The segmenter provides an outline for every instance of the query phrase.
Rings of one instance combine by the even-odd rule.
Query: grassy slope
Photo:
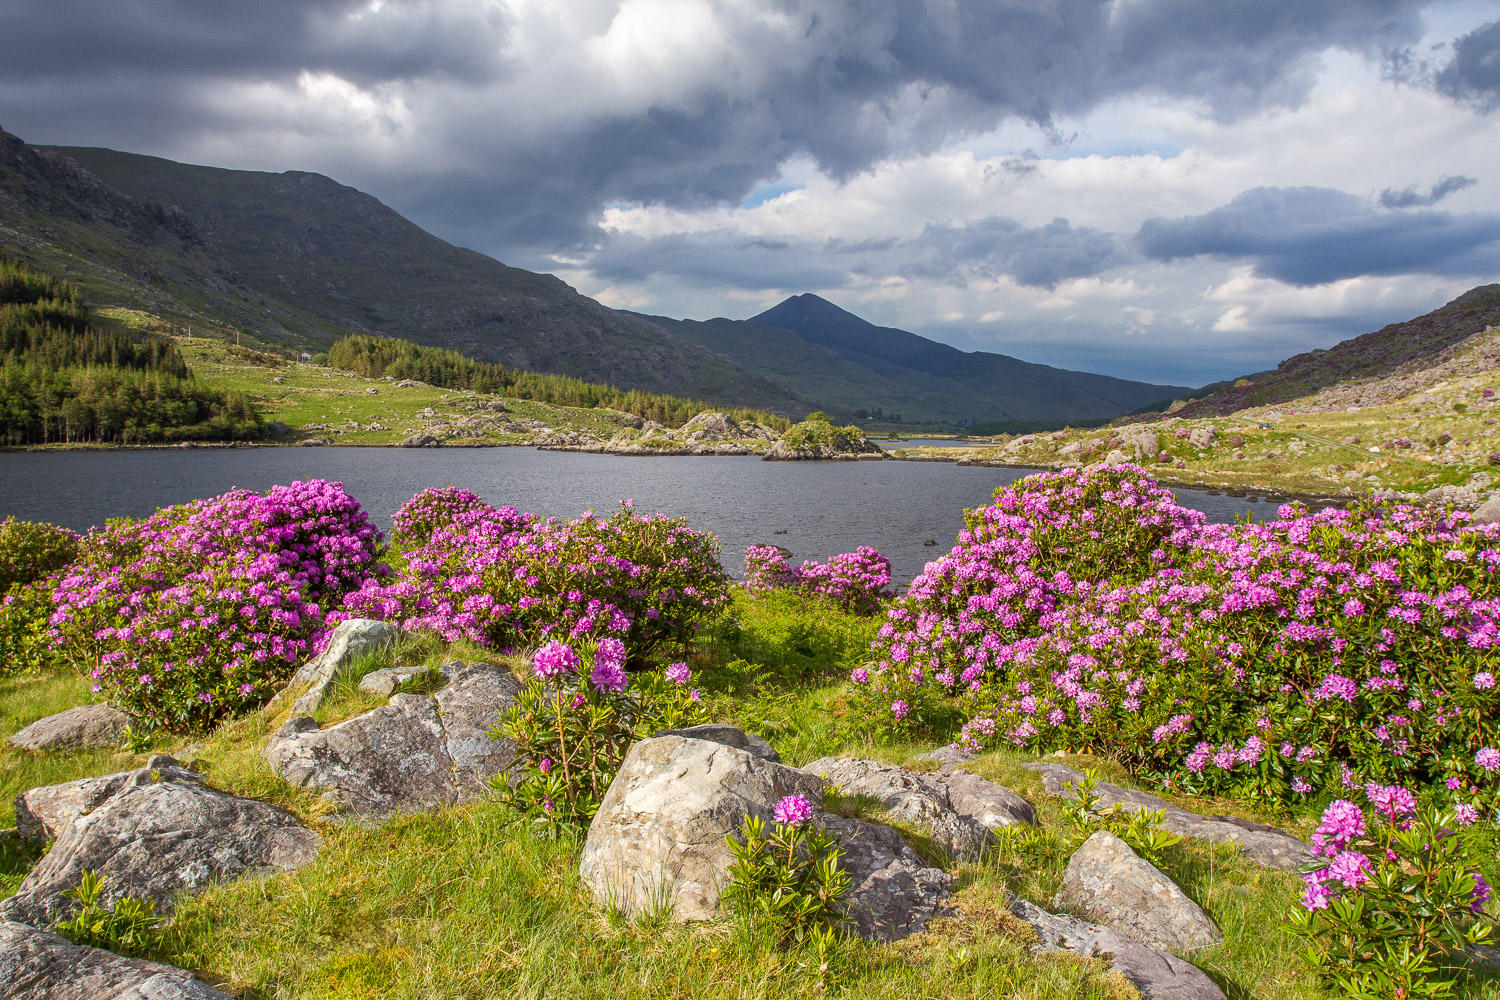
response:
[[[1157,434],[1171,461],[1165,464],[1142,462],[1165,478],[1229,488],[1363,495],[1387,488],[1417,495],[1441,486],[1465,486],[1483,494],[1500,480],[1500,467],[1490,465],[1490,455],[1500,453],[1500,333],[1500,329],[1470,335],[1437,354],[1394,366],[1377,377],[1340,383],[1279,405],[1254,407],[1223,416],[1170,417],[1139,425]],[[1076,465],[1100,460],[1115,446],[1135,455],[1119,438],[1134,428],[1116,427],[995,438],[959,448],[915,449],[913,453],[1041,466]],[[1215,429],[1214,446],[1199,450],[1175,435],[1180,430]],[[1484,389],[1497,393],[1486,400]]]
[[[719,923],[682,926],[625,920],[591,906],[577,875],[578,840],[540,841],[489,802],[397,819],[376,827],[328,824],[322,803],[277,778],[258,754],[266,738],[283,720],[284,708],[236,722],[189,750],[186,738],[159,737],[151,748],[199,760],[211,785],[274,802],[303,816],[326,838],[319,860],[298,872],[222,886],[186,901],[169,929],[169,958],[255,1000],[517,997],[795,997],[817,992],[866,998],[1005,997],[1128,999],[1134,992],[1092,961],[1029,954],[1030,932],[1005,915],[1005,894],[1016,891],[1046,906],[1060,879],[1067,845],[1025,857],[1000,849],[978,862],[958,866],[957,915],[895,946],[848,943],[825,975],[807,950],[776,951],[741,928]],[[793,765],[827,753],[854,753],[909,764],[920,746],[871,746],[856,737],[842,678],[868,642],[873,624],[793,599],[737,600],[730,623],[708,632],[691,659],[716,716],[768,736]],[[1299,893],[1297,877],[1252,866],[1227,848],[1187,843],[1169,850],[1165,868],[1225,931],[1226,943],[1191,956],[1236,999],[1309,1000],[1322,995],[1302,970],[1280,919]],[[87,754],[44,758],[0,748],[5,798],[32,783],[101,773],[143,762],[143,754]],[[82,684],[66,675],[0,683],[0,737],[83,696]],[[1061,837],[1069,830],[1060,812],[1016,756],[997,751],[975,759],[973,769],[1017,789],[1035,802],[1045,829]],[[357,676],[388,661],[373,658],[362,662],[322,713],[325,724],[375,704],[353,688]],[[412,641],[388,659],[431,663],[480,654]],[[1296,819],[1261,815],[1243,805],[1199,802],[1196,807],[1300,826]],[[1500,990],[1492,978],[1475,978],[1459,994],[1467,1000],[1496,1000]],[[868,801],[834,799],[843,813],[881,818]],[[935,856],[921,829],[905,828],[915,847]],[[0,853],[0,870],[22,870],[28,860]]]

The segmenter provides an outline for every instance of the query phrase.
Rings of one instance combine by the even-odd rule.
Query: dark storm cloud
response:
[[[377,5],[332,0],[237,3],[196,0],[123,0],[119,2],[0,0],[0,123],[25,137],[141,148],[128,137],[150,137],[158,152],[210,133],[223,149],[238,132],[257,137],[277,125],[202,98],[206,84],[284,81],[305,70],[333,73],[363,86],[440,79],[470,83],[472,99],[424,107],[415,135],[436,150],[458,150],[463,168],[438,157],[422,170],[387,176],[358,145],[328,155],[319,168],[362,185],[458,240],[492,250],[580,245],[601,206],[614,200],[692,207],[738,200],[792,156],[806,155],[833,176],[846,177],[888,157],[925,151],[1017,116],[1049,129],[1056,115],[1082,113],[1111,98],[1139,94],[1194,98],[1222,119],[1304,99],[1321,52],[1332,46],[1367,54],[1411,44],[1420,37],[1422,0],[1165,0],[954,3],[924,0],[764,0],[774,19],[727,7],[718,17],[733,51],[770,67],[765,73],[727,72],[693,92],[633,108],[578,112],[580,94],[552,94],[544,84],[524,96],[529,107],[558,109],[556,128],[516,132],[506,100],[485,100],[486,87],[514,69],[500,57],[511,34],[505,19],[450,4],[396,0]],[[1036,280],[1076,265],[1037,261]],[[289,121],[287,131],[314,127]]]
[[[1494,274],[1500,267],[1500,214],[1379,210],[1364,199],[1331,188],[1262,188],[1247,190],[1222,207],[1194,217],[1146,220],[1135,237],[1136,246],[1149,257],[1165,261],[1201,255],[1251,262],[1257,275],[1304,287],[1357,276],[1420,273],[1457,276]]]
[[[256,0],[252,3],[217,0],[50,0],[46,3],[8,0],[0,3],[0,79],[20,80],[44,92],[53,78],[72,91],[84,80],[106,89],[123,80],[155,81],[166,97],[171,86],[194,80],[270,81],[305,71],[334,73],[361,85],[438,75],[479,82],[498,73],[497,42],[504,39],[506,24],[501,16],[457,13],[436,0],[399,0],[373,11],[367,0]]]
[[[1008,277],[1021,284],[1051,288],[1065,279],[1095,275],[1135,257],[1118,235],[1087,228],[1073,228],[1065,218],[1040,227],[1026,227],[1008,218],[989,218],[958,226],[929,224],[917,238],[850,242],[832,240],[820,243],[791,237],[749,237],[727,230],[646,238],[633,234],[614,234],[590,257],[589,270],[606,280],[640,282],[668,274],[702,287],[727,286],[748,289],[830,289],[846,284],[851,274],[878,280],[895,276],[961,286],[972,280]]]
[[[1473,105],[1485,111],[1492,111],[1500,106],[1500,22],[1492,22],[1454,41],[1452,61],[1435,76],[1439,91],[1453,98]]]
[[[1414,185],[1401,189],[1386,188],[1379,196],[1380,205],[1389,209],[1431,206],[1449,195],[1476,185],[1478,181],[1474,177],[1460,176],[1444,176],[1423,195]]]

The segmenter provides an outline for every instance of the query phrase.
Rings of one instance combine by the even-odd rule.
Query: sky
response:
[[[169,0],[0,0],[0,127],[33,143],[101,146],[228,168],[317,171],[369,192],[434,234],[521,267],[553,273],[607,305],[678,318],[749,317],[793,294],[812,291],[867,319],[970,349],[1137,379],[1193,386],[1270,367],[1283,358],[1423,313],[1500,274],[1500,0]]]

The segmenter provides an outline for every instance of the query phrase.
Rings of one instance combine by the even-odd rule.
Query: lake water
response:
[[[794,560],[820,559],[867,544],[891,558],[897,581],[909,582],[930,560],[947,551],[962,526],[962,510],[988,503],[994,489],[1034,471],[910,462],[765,462],[753,457],[629,457],[515,448],[429,449],[277,448],[0,453],[0,515],[50,522],[81,531],[114,517],[147,515],[159,507],[216,495],[235,487],[262,491],[273,485],[319,477],[340,482],[388,531],[389,519],[399,505],[427,486],[458,485],[474,491],[493,504],[570,518],[590,508],[607,515],[621,498],[634,498],[636,511],[685,516],[693,528],[714,531],[721,540],[725,565],[736,577],[743,572],[743,551],[749,544],[776,543],[792,551]],[[1259,520],[1273,516],[1275,504],[1179,489],[1180,501],[1227,522],[1247,512]]]

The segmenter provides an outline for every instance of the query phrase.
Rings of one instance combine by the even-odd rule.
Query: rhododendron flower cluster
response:
[[[855,552],[837,554],[824,564],[810,559],[795,569],[787,565],[785,549],[769,546],[749,546],[746,551],[746,589],[755,592],[788,589],[826,597],[850,612],[861,614],[873,613],[890,596],[891,566],[889,559],[870,546],[860,546]]]
[[[408,631],[432,629],[451,641],[466,639],[483,645],[500,647],[557,640],[594,644],[607,637],[624,642],[637,657],[647,657],[662,643],[687,641],[702,622],[719,613],[728,601],[728,578],[718,560],[718,542],[712,534],[692,532],[682,518],[637,514],[625,507],[607,519],[589,512],[567,523],[479,503],[451,491],[429,490],[413,498],[395,515],[398,522],[431,525],[426,540],[397,556],[395,580],[377,580],[347,597],[334,618],[369,617],[398,622]],[[406,517],[407,507],[416,507],[420,516]],[[435,523],[445,511],[451,520]]]
[[[1500,752],[1492,748],[1497,689],[1485,683],[1500,666],[1500,527],[1467,525],[1467,516],[1381,503],[1313,514],[1290,504],[1265,524],[1210,525],[1129,466],[1033,476],[997,493],[995,505],[967,514],[968,527],[951,553],[930,565],[891,610],[875,645],[871,684],[912,704],[936,690],[960,696],[970,715],[961,744],[972,750],[996,743],[1042,750],[1066,749],[1108,755],[1184,790],[1285,797],[1329,795],[1370,783],[1424,786],[1453,777],[1493,790],[1500,773]]]
[[[49,636],[63,655],[93,675],[94,689],[150,724],[192,730],[265,700],[327,633],[323,611],[377,575],[382,536],[341,484],[316,480],[275,487],[263,495],[238,490],[207,500],[164,509],[141,521],[118,521],[85,537],[78,557],[53,590]]]

